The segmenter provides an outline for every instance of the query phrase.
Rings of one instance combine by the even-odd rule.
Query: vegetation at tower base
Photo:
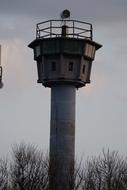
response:
[[[39,149],[32,145],[21,144],[13,146],[12,157],[9,161],[0,159],[0,190],[49,190],[49,162],[48,158]],[[75,170],[74,175],[70,172],[67,177],[68,182],[64,188],[66,190],[70,190],[74,186],[74,190],[127,190],[127,158],[122,157],[115,151],[111,152],[109,151],[102,151],[101,155],[97,157],[93,157],[87,160],[84,164],[81,162],[75,164]],[[54,172],[52,175],[52,180],[54,180],[56,176],[56,167],[55,167],[57,163],[55,163],[54,168]],[[75,184],[71,184],[73,181],[72,176],[74,176]]]
[[[8,176],[9,174],[7,162],[8,161],[0,159],[0,188],[1,190],[5,190],[8,189]]]

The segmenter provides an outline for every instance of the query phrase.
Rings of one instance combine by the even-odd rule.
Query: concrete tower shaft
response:
[[[51,164],[51,171],[55,171],[54,172],[51,176],[51,190],[54,185],[56,182],[54,190],[58,190],[57,189],[61,190],[70,189],[69,186],[71,183],[71,187],[73,185],[71,180],[69,180],[73,177],[74,165],[75,145],[75,99],[76,91],[75,86],[67,85],[53,85],[51,89],[51,113],[50,144],[50,160],[51,160],[53,164]],[[52,179],[53,175],[57,176],[56,181]]]
[[[67,158],[72,160],[72,159],[74,155],[75,127],[75,96],[76,92],[75,86],[65,85],[56,85],[51,88],[51,122],[50,141],[50,155],[53,156],[61,158],[67,157]]]

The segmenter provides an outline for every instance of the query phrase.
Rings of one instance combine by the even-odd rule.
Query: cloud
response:
[[[35,38],[35,25],[37,21],[36,19],[33,19],[29,17],[25,17],[23,14],[22,16],[18,15],[15,17],[15,15],[10,15],[8,16],[3,14],[3,15],[0,16],[0,24],[1,22],[0,29],[0,38],[1,40],[5,40],[6,41],[11,39],[11,40],[16,38],[24,40],[30,40],[30,36],[32,36],[32,34]],[[22,22],[23,21],[25,22]]]
[[[76,17],[89,19],[101,21],[107,20],[109,21],[114,20],[118,20],[118,21],[124,18],[127,14],[126,7],[127,9],[127,1],[125,0],[120,0],[122,1],[116,0],[89,0],[83,1],[85,0],[79,0],[77,4],[76,0],[72,1],[64,0],[37,0],[38,1],[32,0],[21,0],[23,1],[17,0],[2,0],[1,2],[0,11],[3,15],[3,13],[7,15],[9,14],[18,15],[23,15],[33,17],[45,17],[49,18],[52,17],[56,17],[58,18],[61,11],[66,8],[70,9],[72,13],[72,16]]]
[[[29,87],[32,80],[32,71],[29,69],[31,69],[32,64],[30,65],[26,62],[28,59],[27,53],[29,56],[28,48],[26,47],[25,49],[25,42],[21,40],[15,38],[15,39],[4,41],[2,44],[2,57],[3,75],[4,89],[2,90],[6,90],[9,93],[19,93],[19,91],[21,92],[22,90]],[[29,71],[30,70],[30,73]]]

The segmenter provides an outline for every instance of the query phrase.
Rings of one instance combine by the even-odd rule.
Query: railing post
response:
[[[93,28],[91,23],[90,27],[91,25],[90,30],[91,36],[91,40],[93,40]]]
[[[74,37],[74,20],[73,22],[73,39]]]
[[[52,37],[52,20],[50,20],[50,37]]]

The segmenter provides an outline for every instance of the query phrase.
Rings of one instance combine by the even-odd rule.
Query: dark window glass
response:
[[[37,62],[38,75],[39,73],[41,75],[43,72],[43,64],[41,59],[40,58]]]
[[[43,62],[41,65],[41,70],[43,73]]]
[[[73,62],[71,62],[70,61],[69,66],[68,70],[70,71],[73,71],[73,64],[74,66]]]
[[[0,66],[0,80],[3,80],[2,79],[2,66]],[[1,82],[2,81],[0,81],[0,82]]]
[[[85,74],[85,65],[83,65],[83,68],[82,73]]]
[[[56,62],[52,62],[51,68],[52,66],[52,71],[56,71]]]

